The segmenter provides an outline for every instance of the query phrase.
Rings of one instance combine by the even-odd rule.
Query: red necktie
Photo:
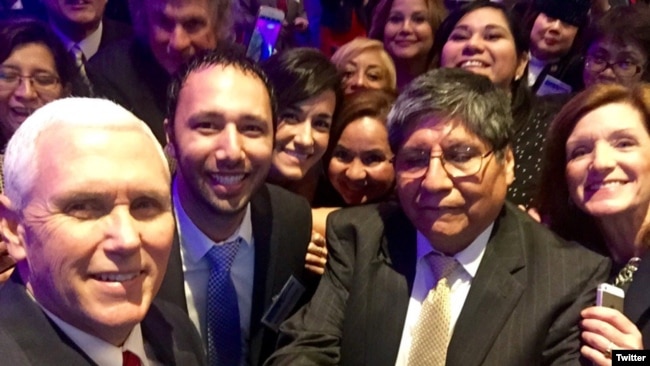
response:
[[[136,355],[129,351],[124,351],[123,354],[123,366],[141,366],[141,363],[140,359]]]

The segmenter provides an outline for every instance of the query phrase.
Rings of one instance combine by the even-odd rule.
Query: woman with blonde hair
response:
[[[401,89],[413,79],[430,69],[432,58],[432,48],[435,35],[447,12],[442,0],[382,0],[375,9],[372,23],[369,33],[369,37],[383,42],[385,49],[392,58],[395,65],[397,77],[397,89]]]
[[[330,59],[342,76],[342,81],[344,92],[347,95],[363,89],[378,89],[390,92],[396,92],[396,73],[394,64],[391,58],[380,41],[361,37],[353,40],[340,47]]]

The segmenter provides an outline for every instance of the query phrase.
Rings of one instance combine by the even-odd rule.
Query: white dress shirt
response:
[[[529,54],[528,75],[528,83],[531,88],[534,85],[538,77],[541,73],[544,68],[547,64],[547,62],[540,60]]]
[[[425,257],[432,252],[436,252],[428,240],[418,230],[417,235],[417,253],[416,272],[408,307],[404,327],[397,358],[396,365],[408,365],[408,359],[411,346],[413,333],[418,322],[423,302],[431,289],[435,287],[437,281],[428,262]],[[450,285],[451,308],[450,331],[452,333],[470,289],[472,280],[476,273],[485,251],[486,246],[494,224],[492,224],[483,232],[466,248],[453,256],[460,265],[447,277]]]
[[[70,53],[74,46],[78,45],[84,55],[86,61],[96,54],[98,50],[101,43],[101,39],[103,30],[103,24],[101,21],[98,28],[85,38],[78,42],[76,42],[70,39],[59,29],[53,24],[55,23],[50,22],[51,27],[65,46],[66,50]]]
[[[117,347],[101,339],[82,331],[66,322],[61,319],[41,306],[41,308],[52,321],[90,358],[98,365],[103,366],[123,366],[123,351],[129,351],[137,356],[140,360],[142,366],[156,366],[163,365],[155,360],[154,353],[152,349],[145,350],[145,346],[139,322],[133,329],[121,347]]]
[[[174,183],[173,192],[173,201],[180,243],[184,277],[186,299],[189,317],[201,335],[205,346],[207,346],[206,326],[207,292],[207,287],[210,270],[210,265],[205,256],[213,245],[219,245],[236,240],[239,236],[243,240],[231,268],[231,278],[237,293],[242,341],[242,360],[241,365],[246,365],[250,337],[249,330],[252,305],[255,259],[255,253],[253,239],[250,202],[247,206],[245,216],[239,228],[228,238],[223,242],[215,243],[204,234],[189,218],[181,205],[176,183]]]

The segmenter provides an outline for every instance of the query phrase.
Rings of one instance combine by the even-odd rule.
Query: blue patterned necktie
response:
[[[227,366],[235,366],[240,364],[241,356],[241,333],[237,294],[230,275],[231,266],[239,249],[241,239],[235,241],[212,247],[206,255],[211,267],[208,281],[207,296],[207,333],[208,355],[210,365]]]

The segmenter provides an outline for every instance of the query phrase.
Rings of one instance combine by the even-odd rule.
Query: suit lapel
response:
[[[268,188],[264,184],[259,190],[251,199],[251,217],[255,249],[255,258],[253,291],[250,330],[250,353],[251,357],[256,357],[260,354],[263,343],[264,332],[260,328],[264,326],[258,320],[262,318],[263,312],[270,300],[268,294],[274,286],[273,280],[276,276],[271,275],[275,269],[275,261],[271,261],[271,241],[272,215]],[[259,360],[251,359],[251,365],[259,364]]]
[[[159,292],[157,296],[180,307],[182,309],[187,313],[187,308],[186,297],[184,287],[184,278],[180,244],[178,233],[178,230],[175,230],[174,238],[165,276]]]
[[[173,337],[175,331],[171,325],[154,302],[150,308],[141,324],[144,341],[148,344],[155,353],[156,360],[165,365],[188,365],[196,363],[196,356],[190,352],[179,349]]]
[[[461,365],[465,366],[480,365],[483,361],[511,312],[517,303],[525,288],[526,278],[515,277],[515,273],[525,266],[523,251],[521,244],[522,240],[519,228],[508,208],[504,208],[494,225],[491,237],[475,277],[472,281],[471,287],[458,320],[455,326],[448,350],[447,365]],[[471,343],[471,352],[466,351]]]
[[[0,325],[2,329],[12,336],[32,365],[62,365],[79,366],[96,365],[91,359],[46,316],[37,303],[28,296],[18,273],[16,270],[0,292]]]
[[[385,233],[378,256],[369,263],[368,278],[373,280],[369,290],[368,313],[366,317],[368,320],[366,337],[369,345],[373,345],[367,351],[365,364],[372,365],[382,365],[393,364],[397,357],[415,274],[416,252],[416,231],[401,211],[392,211],[384,220],[385,224]]]
[[[633,276],[633,280],[626,294],[626,299],[624,303],[624,314],[641,329],[646,326],[646,324],[650,318],[650,292],[647,288],[647,285],[650,281],[650,251],[642,258],[640,266]]]

